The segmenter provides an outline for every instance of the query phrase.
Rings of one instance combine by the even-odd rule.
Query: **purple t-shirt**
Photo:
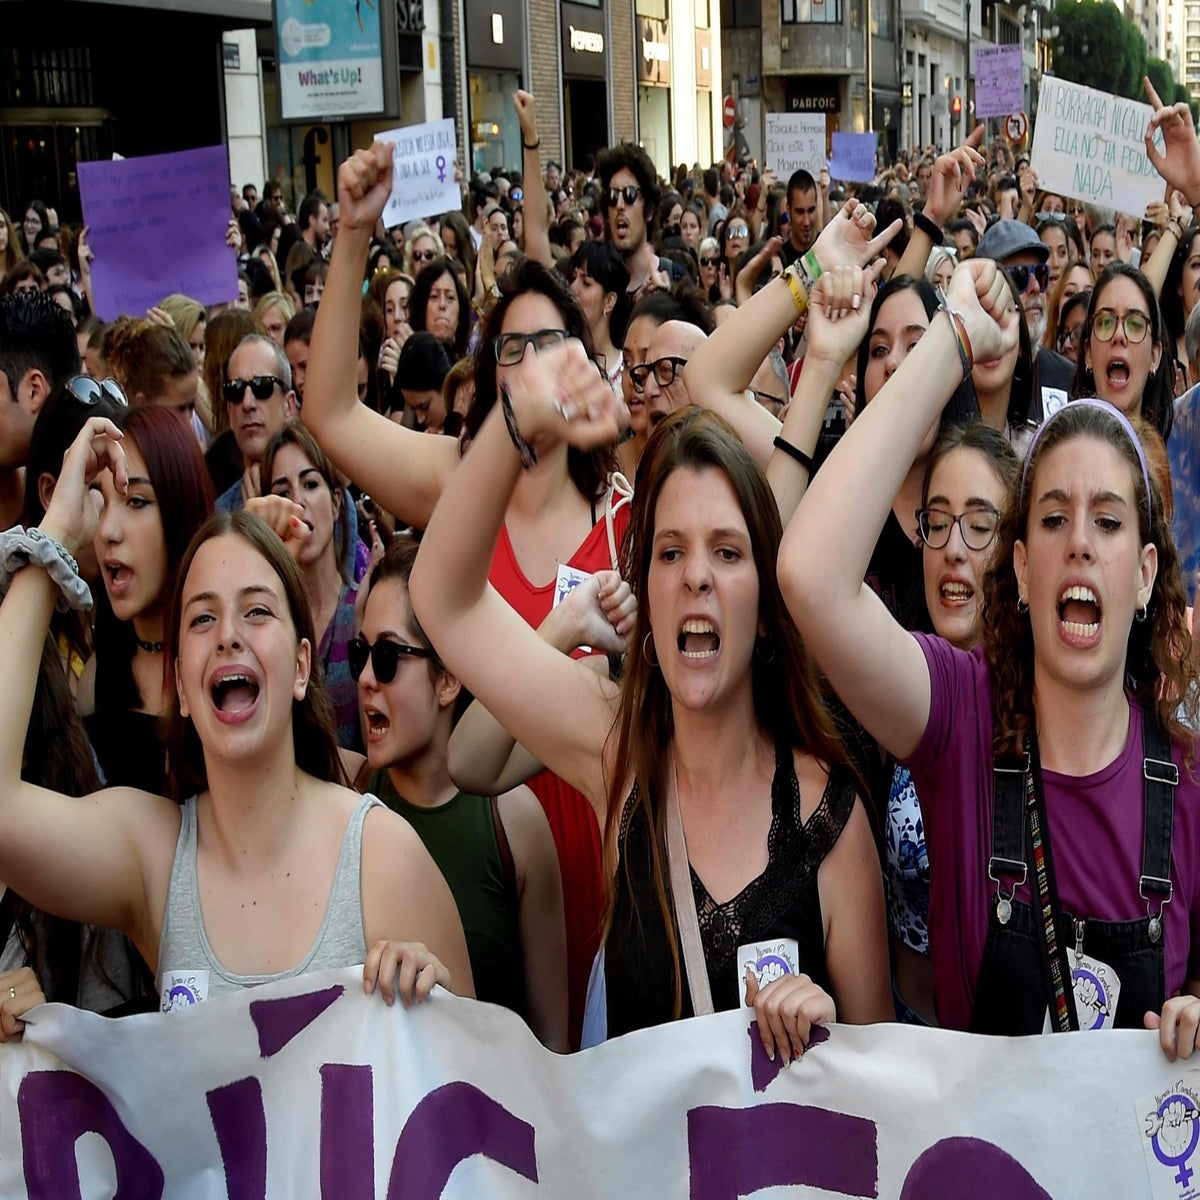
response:
[[[995,892],[987,873],[992,827],[992,701],[990,673],[981,649],[967,653],[936,637],[914,633],[926,657],[931,679],[930,721],[908,764],[921,800],[931,878],[929,932],[937,1015],[943,1027],[964,1030],[969,1026]],[[1143,824],[1143,743],[1140,713],[1131,702],[1128,738],[1116,760],[1091,776],[1073,777],[1042,769],[1046,812],[1060,907],[1073,914],[1117,922],[1145,917],[1146,907],[1139,895]],[[1200,972],[1200,787],[1182,766],[1183,750],[1176,744],[1172,755],[1180,770],[1180,784],[1175,790],[1172,860],[1173,899],[1164,909],[1166,993],[1169,997]],[[1017,898],[1032,903],[1029,883],[1017,890]]]

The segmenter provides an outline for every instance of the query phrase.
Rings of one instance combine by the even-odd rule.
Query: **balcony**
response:
[[[901,12],[903,21],[910,28],[926,30],[965,39],[963,4],[957,0],[901,0]]]

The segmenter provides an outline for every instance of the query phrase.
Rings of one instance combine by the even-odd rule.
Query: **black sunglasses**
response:
[[[94,407],[106,401],[120,408],[128,408],[127,398],[122,388],[115,380],[108,378],[99,381],[85,375],[77,375],[68,380],[65,386],[67,392],[80,404],[87,407]]]
[[[250,388],[252,394],[256,400],[265,401],[272,395],[276,386],[284,391],[284,380],[272,375],[257,375],[249,379],[231,379],[223,384],[222,391],[225,402],[235,405],[243,403],[246,387]]]
[[[376,681],[380,684],[389,684],[394,680],[401,657],[429,659],[434,657],[432,651],[417,646],[381,638],[372,645],[359,635],[347,642],[348,665],[352,676],[357,682],[365,669],[368,659],[370,659]]]
[[[1017,265],[1011,266],[1006,269],[1018,291],[1023,294],[1027,289],[1031,275],[1036,279],[1040,290],[1044,292],[1048,286],[1050,271],[1048,264],[1044,263],[1033,265]]]
[[[621,188],[609,187],[605,197],[607,207],[616,207],[619,198],[623,198],[627,207],[631,207],[636,201],[641,193],[641,188],[637,185],[627,185]]]
[[[437,252],[433,249],[427,250],[414,250],[412,253],[412,260],[418,262],[432,262],[437,256]]]
[[[699,260],[701,267],[710,268],[717,266],[720,261],[718,257],[704,257]]]

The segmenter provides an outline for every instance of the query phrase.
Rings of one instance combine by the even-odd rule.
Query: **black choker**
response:
[[[165,644],[162,641],[154,642],[143,640],[135,634],[135,640],[139,648],[148,653],[161,653]]]

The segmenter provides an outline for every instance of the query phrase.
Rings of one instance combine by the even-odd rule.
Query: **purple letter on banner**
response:
[[[95,254],[92,275],[97,315],[109,321],[124,313],[140,316],[170,293],[181,292],[207,305],[233,300],[237,295],[236,258],[224,240],[231,214],[226,147],[218,146],[191,151],[115,161],[79,163],[78,176],[85,224],[90,227],[89,242]]]
[[[767,1187],[806,1185],[857,1197],[877,1197],[877,1130],[869,1119],[829,1111],[816,1107],[777,1103],[736,1110],[706,1105],[688,1111],[688,1139],[691,1200],[734,1200]]]
[[[41,1071],[28,1074],[19,1083],[17,1102],[20,1111],[24,1177],[29,1200],[61,1200],[82,1195],[74,1145],[84,1133],[95,1132],[105,1140],[111,1152],[116,1172],[115,1200],[162,1200],[165,1176],[156,1159],[126,1129],[109,1099],[93,1084],[81,1076],[65,1071]]]

